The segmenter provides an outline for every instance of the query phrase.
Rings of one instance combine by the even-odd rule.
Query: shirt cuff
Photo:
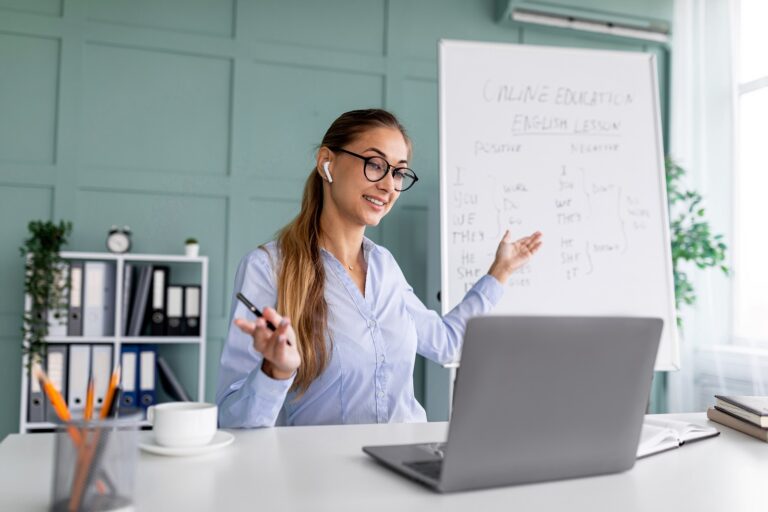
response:
[[[260,363],[251,373],[248,377],[246,384],[252,395],[258,396],[259,399],[268,403],[273,401],[281,406],[296,376],[296,371],[290,378],[282,380],[270,378],[261,368]]]
[[[504,287],[497,279],[487,273],[479,279],[472,288],[474,290],[478,292],[488,300],[493,306],[497,305],[503,296],[504,292]]]

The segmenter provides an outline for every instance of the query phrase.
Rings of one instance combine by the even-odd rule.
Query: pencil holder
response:
[[[138,436],[141,414],[137,412],[115,419],[87,421],[74,421],[58,427],[55,436],[54,470],[51,511],[112,511],[133,510],[133,496],[138,446]]]

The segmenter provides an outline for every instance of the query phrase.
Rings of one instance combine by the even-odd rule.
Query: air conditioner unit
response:
[[[601,11],[574,6],[574,0],[561,4],[531,0],[499,0],[497,4],[498,8],[499,21],[503,23],[524,24],[531,24],[596,33],[663,43],[669,43],[670,31],[669,23],[662,20]]]

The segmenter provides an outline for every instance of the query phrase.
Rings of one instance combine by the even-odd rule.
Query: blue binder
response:
[[[138,345],[132,344],[126,344],[121,347],[121,392],[120,407],[137,407],[138,399]]]

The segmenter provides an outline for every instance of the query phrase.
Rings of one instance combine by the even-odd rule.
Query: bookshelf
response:
[[[195,351],[198,363],[197,367],[196,384],[188,388],[193,399],[204,402],[208,280],[208,260],[206,256],[189,257],[182,255],[152,254],[116,254],[105,252],[72,252],[66,251],[61,253],[61,258],[66,261],[96,261],[112,263],[115,267],[114,300],[114,333],[110,336],[49,336],[45,342],[49,344],[103,344],[112,346],[112,366],[119,362],[122,345],[127,344],[150,344],[157,345],[159,349],[173,345],[183,346]],[[181,269],[187,284],[200,285],[199,336],[125,336],[121,328],[123,321],[124,273],[127,264],[144,265],[169,265],[174,271]],[[22,372],[19,433],[25,433],[50,430],[56,426],[53,422],[29,421],[29,404],[30,382],[27,366],[27,356],[23,355]],[[27,295],[25,299],[25,312],[30,309],[30,299]],[[156,375],[155,380],[156,390],[160,385]]]

